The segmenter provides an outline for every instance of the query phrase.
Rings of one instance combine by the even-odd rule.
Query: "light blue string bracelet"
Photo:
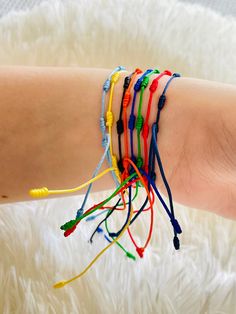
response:
[[[110,88],[110,84],[112,75],[117,72],[125,69],[124,67],[120,66],[118,66],[111,72],[108,78],[105,82],[103,86],[102,103],[101,113],[100,120],[100,128],[102,132],[102,145],[104,148],[104,153],[95,170],[93,174],[93,178],[97,175],[106,157],[109,163],[110,166],[111,164],[111,158],[109,150],[110,138],[109,134],[107,132],[106,134],[105,117],[104,119],[105,113],[105,103],[106,95],[108,92]],[[83,214],[85,205],[86,205],[87,200],[92,187],[92,182],[88,187],[82,204],[76,215],[76,218],[78,218]],[[113,177],[116,183],[116,185],[118,184],[119,186],[119,183],[116,176],[114,172],[112,172]]]

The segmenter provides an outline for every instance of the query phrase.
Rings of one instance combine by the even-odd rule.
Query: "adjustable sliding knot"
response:
[[[130,83],[130,79],[131,80],[129,76],[125,77],[125,78],[123,86],[124,89],[127,89]]]
[[[123,108],[127,108],[129,104],[131,97],[131,93],[128,91],[127,90],[124,96],[123,103]]]
[[[107,111],[106,116],[106,126],[111,127],[112,127],[113,123],[113,115],[112,111]]]
[[[135,84],[134,86],[134,90],[137,92],[140,91],[141,88],[142,78],[139,78]]]
[[[114,167],[114,171],[117,177],[120,179],[120,173],[118,167],[117,161],[117,157],[114,155],[112,155],[111,157],[112,165],[113,169]]]
[[[120,118],[117,122],[117,132],[120,136],[124,131],[124,126],[122,118],[121,120]]]
[[[121,73],[117,72],[113,74],[111,78],[111,83],[116,83],[118,80],[120,76],[120,74]]]
[[[136,129],[137,131],[141,131],[143,126],[144,118],[142,116],[138,116],[136,122]]]
[[[141,85],[142,86],[140,87],[145,89],[149,83],[149,77],[147,76],[145,76],[142,81]]]
[[[106,135],[102,140],[102,147],[105,148],[107,146],[108,140]]]
[[[81,216],[83,215],[83,208],[81,208],[77,210],[76,219],[77,219]]]
[[[150,73],[151,71],[152,73],[152,69],[148,69],[137,81],[134,86],[134,89],[136,92],[140,91],[141,87],[141,85],[142,81],[145,76],[146,75]]]
[[[152,82],[152,83],[149,88],[150,92],[154,93],[156,90],[158,86],[159,81],[156,79],[155,78]]]
[[[147,123],[144,123],[142,130],[142,134],[145,139],[147,139],[149,134],[149,127]]]
[[[129,162],[125,159],[123,159],[123,166],[125,171],[128,172],[129,166]]]
[[[166,99],[166,96],[162,94],[159,99],[158,104],[158,109],[160,110],[164,107]]]
[[[104,117],[100,117],[100,128],[103,133],[105,133],[106,129],[105,121]]]
[[[110,88],[110,79],[107,79],[103,85],[103,90],[106,92],[108,92]]]
[[[171,76],[178,77],[182,76],[178,73],[175,73]]]
[[[143,259],[144,248],[140,247],[138,247],[137,246],[136,251],[141,259],[142,257]]]
[[[131,114],[129,120],[128,125],[129,129],[133,131],[135,127],[135,122],[136,118],[135,115]]]
[[[143,158],[141,157],[137,157],[137,159],[136,164],[138,168],[141,168],[143,165]]]

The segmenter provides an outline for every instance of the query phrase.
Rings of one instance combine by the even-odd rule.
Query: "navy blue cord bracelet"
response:
[[[155,177],[156,176],[155,171],[155,157],[156,157],[158,165],[161,175],[163,181],[168,194],[170,210],[172,218],[171,222],[173,227],[174,233],[173,243],[176,250],[178,250],[180,246],[179,240],[177,234],[181,233],[182,231],[178,222],[175,218],[174,208],[173,203],[171,190],[167,181],[164,171],[159,152],[157,142],[157,134],[159,130],[159,125],[160,113],[164,106],[166,101],[166,93],[169,86],[171,82],[174,78],[176,78],[180,77],[180,74],[176,73],[175,72],[167,82],[158,102],[158,108],[156,120],[152,127],[152,136],[150,145],[149,156],[149,160],[150,172],[153,177]]]

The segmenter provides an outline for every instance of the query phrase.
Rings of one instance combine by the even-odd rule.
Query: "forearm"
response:
[[[1,108],[0,123],[0,144],[1,174],[0,179],[1,195],[8,198],[1,197],[1,203],[24,200],[33,200],[28,194],[29,189],[36,187],[47,186],[53,189],[59,189],[76,186],[90,178],[103,152],[99,124],[99,116],[101,108],[102,85],[111,70],[104,70],[73,68],[5,67],[0,70],[0,104]],[[99,184],[94,186],[94,190],[112,187],[112,180],[107,174],[106,178],[100,180]],[[109,166],[105,164],[103,168]]]
[[[1,203],[32,199],[27,193],[30,188],[46,186],[53,190],[76,186],[90,178],[103,152],[99,122],[101,108],[102,86],[111,70],[71,68],[5,67],[0,70],[0,100],[1,114],[0,118],[1,170],[0,184],[2,196]],[[227,202],[226,192],[230,189],[231,199],[235,194],[235,154],[236,150],[235,109],[236,92],[234,87],[206,81],[187,78],[180,78],[173,81],[167,93],[167,103],[161,113],[158,143],[163,165],[173,193],[174,200],[187,205],[212,210],[224,215],[218,207]],[[128,72],[123,72],[115,88],[113,107],[114,116],[113,137],[114,153],[118,152],[115,122],[118,118],[123,81]],[[155,121],[157,100],[168,78],[161,78],[158,92],[154,95],[150,124]],[[115,187],[111,177],[107,175],[93,186],[95,190]],[[148,96],[148,88],[144,95],[143,115],[145,113]],[[157,172],[157,186],[165,193],[163,185]],[[222,124],[229,128],[222,130]],[[105,163],[103,170],[109,165]],[[229,133],[230,137],[224,136]]]

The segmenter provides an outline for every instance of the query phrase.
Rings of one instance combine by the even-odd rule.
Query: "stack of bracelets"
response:
[[[64,236],[67,237],[72,234],[84,217],[88,221],[93,220],[100,215],[105,214],[105,218],[100,221],[90,238],[91,243],[96,232],[101,233],[104,231],[100,226],[104,223],[106,230],[105,238],[109,243],[92,261],[80,274],[69,280],[57,282],[54,287],[59,288],[81,277],[95,262],[99,257],[115,243],[124,251],[127,257],[134,260],[137,258],[122,246],[119,241],[123,234],[127,231],[139,257],[142,258],[151,238],[153,229],[153,218],[154,214],[153,207],[155,196],[157,196],[169,217],[173,230],[173,244],[175,249],[178,250],[180,246],[178,236],[182,231],[180,226],[175,216],[171,190],[167,181],[162,164],[158,148],[157,137],[159,127],[160,113],[165,104],[167,90],[173,79],[180,77],[177,73],[172,74],[169,70],[160,73],[158,69],[153,70],[149,69],[143,73],[139,68],[124,79],[123,91],[120,108],[119,118],[116,124],[118,139],[119,157],[117,158],[113,151],[112,130],[113,124],[113,118],[112,107],[114,88],[119,79],[121,72],[126,69],[121,66],[117,66],[110,74],[103,86],[102,101],[100,121],[100,127],[102,135],[102,144],[104,152],[95,170],[91,179],[78,187],[65,190],[48,190],[46,187],[38,189],[32,189],[29,192],[32,197],[44,197],[53,194],[69,193],[78,191],[85,187],[88,187],[83,201],[81,207],[77,210],[76,217],[60,227],[64,232]],[[106,199],[84,211],[88,197],[94,182],[103,176],[110,171],[116,184],[116,190]],[[143,211],[150,211],[150,225],[147,239],[142,247],[138,246],[130,230],[129,226],[134,223]],[[158,101],[157,110],[156,121],[151,127],[151,132],[149,132],[149,118],[151,110],[153,96],[157,90],[159,81],[163,75],[170,76]],[[112,214],[117,210],[122,211],[127,210],[127,217],[122,227],[117,231],[110,230],[108,226],[108,221]],[[169,207],[165,202],[159,192],[155,183],[156,179],[155,168],[155,159],[157,162],[161,176],[167,192],[169,201]],[[132,201],[137,197],[140,187],[144,187],[147,194],[146,198],[139,210],[133,210]],[[143,95],[145,90],[149,84],[150,79],[153,74],[158,74],[153,80],[149,87],[149,96],[146,115],[142,116]],[[99,171],[106,158],[110,166],[104,171],[99,174]],[[119,194],[119,200],[112,206],[108,206],[107,203]],[[137,157],[134,153],[134,136],[137,136]],[[105,102],[109,91],[109,96],[106,116],[105,113]],[[127,113],[128,106],[131,106],[129,120]],[[136,105],[136,98],[139,93],[139,101]],[[149,148],[148,143],[149,133],[151,138]],[[137,107],[137,118],[135,115],[135,104]],[[132,188],[136,190],[132,197]],[[100,209],[101,213],[93,214]],[[142,75],[137,79],[139,74]]]

